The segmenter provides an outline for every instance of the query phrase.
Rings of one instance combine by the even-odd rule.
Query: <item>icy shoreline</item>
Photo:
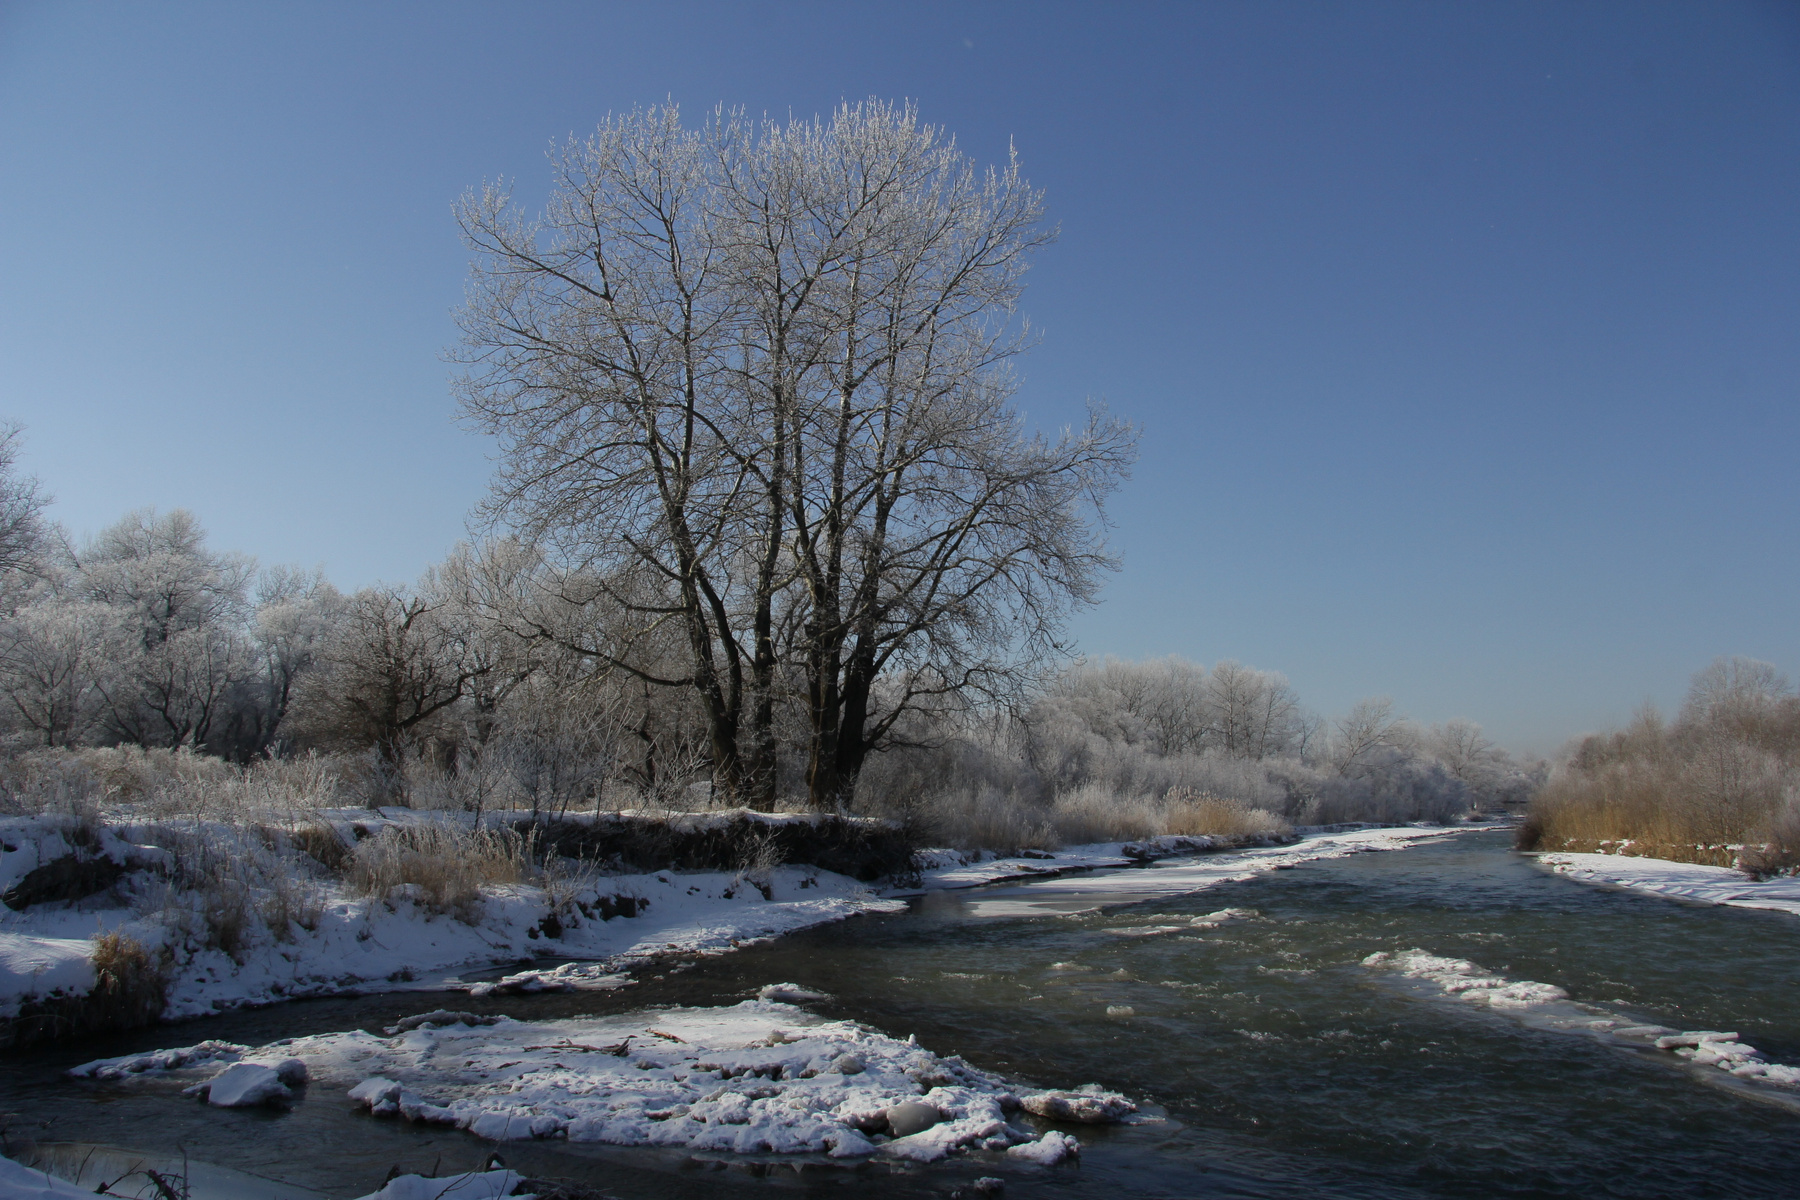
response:
[[[178,1020],[292,999],[389,991],[530,991],[617,987],[629,982],[628,971],[667,959],[705,956],[858,914],[903,911],[911,895],[1057,877],[1060,889],[1098,894],[1151,887],[1155,894],[1197,890],[1302,862],[1406,845],[1477,827],[1368,828],[1311,835],[1286,844],[1239,847],[1226,838],[1173,837],[1072,847],[1053,854],[1005,857],[937,850],[923,852],[917,885],[882,889],[800,864],[753,872],[693,871],[591,876],[571,895],[558,897],[529,884],[488,887],[473,921],[435,911],[403,886],[384,900],[353,896],[329,887],[309,927],[291,926],[284,940],[268,936],[231,954],[207,944],[166,912],[84,901],[38,904],[21,911],[0,908],[0,1021],[47,1002],[79,998],[95,986],[95,933],[121,934],[167,959],[169,986],[161,1020]],[[0,886],[73,850],[66,831],[52,819],[0,821],[0,839],[9,849],[0,865]],[[160,851],[125,840],[130,828],[108,826],[102,848],[119,864],[150,861]],[[511,966],[520,969],[496,981],[468,982],[461,977]],[[542,958],[569,960],[554,968],[535,965]]]
[[[22,911],[0,906],[0,1021],[48,1004],[75,1002],[96,986],[96,936],[122,935],[164,961],[167,990],[161,1020],[177,1020],[292,999],[398,990],[492,990],[493,984],[468,984],[458,976],[512,966],[528,968],[539,958],[583,961],[556,971],[527,969],[498,984],[505,991],[619,986],[626,970],[671,957],[707,956],[792,931],[865,913],[900,911],[906,905],[846,876],[798,865],[758,870],[590,874],[558,892],[528,884],[486,886],[478,903],[460,914],[435,910],[413,885],[401,885],[383,899],[352,895],[342,883],[316,882],[317,910],[279,932],[251,928],[233,954],[211,943],[186,909],[144,903],[143,889],[154,889],[158,847],[130,842],[131,825],[114,823],[86,836],[55,817],[0,820],[0,891],[47,864],[73,860],[80,837],[99,838],[90,861],[113,863],[121,883],[86,900],[33,903]]]
[[[1787,876],[1754,881],[1737,869],[1630,856],[1589,853],[1542,852],[1533,856],[1538,866],[1583,883],[1617,887],[1642,894],[1706,904],[1777,911],[1800,916],[1800,877]]]

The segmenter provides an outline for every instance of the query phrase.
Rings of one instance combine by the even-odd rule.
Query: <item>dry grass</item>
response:
[[[1142,796],[1121,796],[1105,785],[1090,783],[1058,795],[1050,810],[1049,818],[1060,840],[1066,844],[1124,841],[1154,836],[1164,831],[1164,813],[1155,800]]]
[[[433,912],[453,914],[472,923],[478,918],[482,886],[519,883],[532,874],[534,854],[530,839],[508,830],[475,829],[456,824],[436,823],[388,828],[354,846],[347,879],[353,892],[387,900],[402,887]]]
[[[104,1027],[131,1028],[150,1023],[160,1015],[166,1001],[167,980],[164,963],[137,941],[121,932],[97,934],[93,939],[92,959],[97,982],[89,996]]]
[[[1742,749],[1695,762],[1671,755],[1603,762],[1586,770],[1574,765],[1556,774],[1534,800],[1530,815],[1542,848],[1559,849],[1574,843],[1631,842],[1675,846],[1712,846],[1738,844],[1753,839],[1777,811],[1782,783],[1780,765]]]
[[[1170,793],[1165,803],[1163,832],[1178,835],[1207,835],[1233,837],[1280,836],[1293,832],[1288,822],[1266,809],[1256,808],[1237,800],[1213,795],[1179,791]]]
[[[1782,692],[1710,702],[1699,682],[1680,721],[1667,726],[1653,710],[1643,711],[1625,730],[1584,739],[1534,800],[1517,842],[1519,848],[1640,854],[1675,860],[1730,865],[1734,862],[1756,875],[1800,868],[1800,821],[1795,798],[1800,792],[1800,703]]]

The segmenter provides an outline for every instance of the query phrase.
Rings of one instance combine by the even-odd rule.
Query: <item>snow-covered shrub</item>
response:
[[[167,877],[139,895],[137,908],[159,914],[164,923],[197,946],[215,948],[239,960],[253,946],[292,939],[294,925],[306,930],[316,927],[324,906],[325,869],[281,828],[262,825],[234,825],[219,821],[185,820],[138,828],[137,834],[169,853]]]

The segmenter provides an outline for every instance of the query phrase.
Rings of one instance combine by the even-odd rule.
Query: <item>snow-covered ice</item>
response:
[[[1624,855],[1548,852],[1534,856],[1539,865],[1581,882],[1614,886],[1641,893],[1701,903],[1778,911],[1800,916],[1800,877],[1785,876],[1755,881],[1736,869]]]
[[[1078,1151],[1078,1142],[1055,1131],[1041,1135],[1012,1119],[1020,1110],[1056,1120],[1090,1123],[1125,1119],[1136,1105],[1095,1086],[1068,1093],[1022,1088],[967,1064],[848,1021],[827,1020],[788,1003],[758,999],[727,1007],[650,1010],[610,1017],[466,1024],[459,1013],[441,1013],[444,1024],[402,1022],[391,1037],[357,1031],[285,1040],[260,1049],[218,1043],[87,1063],[71,1072],[84,1078],[117,1079],[154,1072],[207,1074],[213,1086],[252,1062],[273,1073],[297,1059],[314,1089],[339,1087],[374,1115],[453,1126],[491,1140],[557,1137],[580,1141],[753,1153],[824,1153],[835,1157],[886,1156],[928,1163],[970,1147],[996,1151],[1032,1145],[1021,1157],[1050,1164]]]
[[[979,916],[1039,916],[1054,913],[1066,914],[1192,893],[1313,861],[1341,858],[1360,853],[1395,850],[1491,826],[1381,827],[1308,835],[1293,843],[1171,858],[1140,866],[1144,860],[1119,854],[1121,844],[1083,846],[1035,859],[1003,859],[959,865],[953,860],[924,872],[920,887],[892,894],[916,894],[923,891],[984,887],[965,901],[963,912]],[[1127,866],[1141,868],[1072,875],[1062,872]],[[1018,882],[1021,875],[1042,877]],[[1140,925],[1138,937],[1151,928]],[[938,851],[939,861],[950,852]]]
[[[1603,1005],[1572,1002],[1564,988],[1545,983],[1511,980],[1491,973],[1467,960],[1435,955],[1419,948],[1405,951],[1373,953],[1361,961],[1365,967],[1387,969],[1435,990],[1440,995],[1524,1015],[1542,1016],[1539,1027],[1602,1037],[1634,1048],[1662,1050],[1699,1066],[1715,1066],[1746,1083],[1775,1085],[1782,1088],[1800,1087],[1800,1069],[1766,1060],[1755,1048],[1739,1042],[1737,1032],[1704,1030],[1686,1031],[1635,1021]]]
[[[1433,955],[1420,949],[1398,952],[1377,952],[1363,959],[1363,966],[1389,968],[1401,975],[1433,986],[1443,993],[1465,1001],[1501,1008],[1527,1008],[1568,999],[1568,993],[1560,987],[1529,981],[1514,981],[1488,973],[1471,961]]]

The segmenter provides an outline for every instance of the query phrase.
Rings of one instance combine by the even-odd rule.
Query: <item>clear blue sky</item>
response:
[[[464,188],[500,175],[541,197],[547,145],[624,108],[662,101],[806,116],[867,95],[907,99],[989,161],[1014,142],[1063,233],[1033,269],[1025,307],[1045,341],[1026,361],[1022,402],[1035,421],[1059,425],[1100,395],[1145,431],[1138,471],[1113,508],[1125,569],[1075,631],[1088,652],[1240,660],[1285,671],[1312,706],[1328,713],[1380,692],[1420,719],[1472,716],[1507,744],[1548,751],[1568,734],[1620,721],[1644,698],[1676,703],[1692,670],[1727,652],[1800,668],[1800,6],[1792,3],[1054,4],[0,4],[0,412],[29,426],[25,463],[56,494],[55,516],[81,534],[140,504],[194,509],[220,546],[325,569],[341,587],[412,577],[456,542],[487,475],[486,444],[454,426],[443,360],[467,264],[449,209]]]

